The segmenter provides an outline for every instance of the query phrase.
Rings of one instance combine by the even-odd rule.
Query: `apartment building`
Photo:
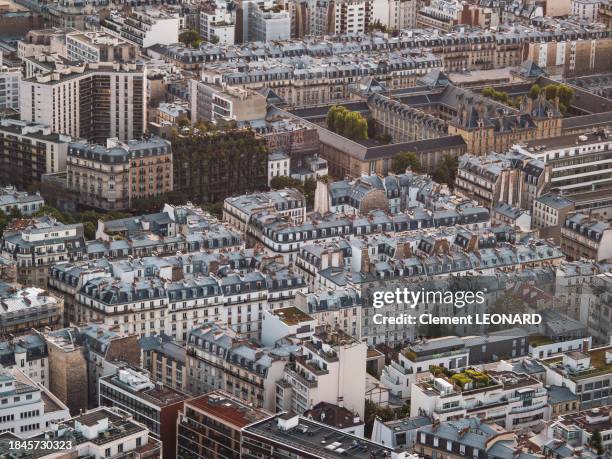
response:
[[[5,230],[2,240],[2,257],[16,262],[17,266],[18,281],[25,285],[34,285],[46,289],[48,278],[48,270],[50,265],[56,262],[81,260],[85,252],[85,244],[82,224],[65,225],[58,222],[51,217],[44,216],[31,219],[16,220]]]
[[[245,4],[248,6],[248,40],[244,41],[255,41],[266,42],[274,40],[287,40],[291,38],[291,19],[289,11],[285,9],[278,3],[268,2],[249,2]]]
[[[608,221],[579,212],[575,212],[567,217],[561,229],[561,249],[566,256],[571,260],[579,260],[583,258],[593,260],[598,262],[611,259],[612,257],[612,247],[610,239],[612,236],[612,228]]]
[[[387,26],[391,29],[400,31],[404,29],[412,29],[417,27],[418,0],[389,0],[388,4],[389,6],[389,14]]]
[[[142,352],[142,368],[149,372],[152,381],[162,383],[168,387],[186,393],[188,390],[187,383],[186,360],[186,347],[182,346],[165,334],[141,338],[139,341],[139,345]]]
[[[517,454],[528,457],[518,446],[516,435],[494,424],[488,424],[476,418],[467,418],[463,419],[443,422],[438,422],[418,428],[416,443],[414,450],[420,457],[432,457],[442,455],[449,459],[458,459],[468,457],[476,458],[494,456],[505,456]]]
[[[132,417],[124,411],[104,407],[82,413],[76,416],[51,425],[38,435],[29,437],[28,441],[42,442],[54,439],[44,451],[33,448],[22,453],[23,459],[33,459],[38,458],[51,459],[60,455],[69,455],[73,457],[115,457],[119,458],[136,457],[155,459],[161,459],[162,455],[161,446],[158,441],[149,436],[149,430],[143,425],[134,421]],[[15,449],[9,447],[11,442],[7,441],[0,446],[0,452],[6,455],[13,454]],[[18,436],[8,436],[13,440],[19,440]]]
[[[176,457],[176,428],[178,416],[183,407],[183,403],[189,397],[185,394],[169,388],[161,384],[154,384],[142,370],[126,366],[119,369],[115,375],[99,378],[99,406],[114,407],[131,414],[136,421],[140,422],[148,428],[151,436],[162,443],[163,457]]]
[[[348,35],[356,35],[368,32],[370,24],[374,22],[373,17],[376,12],[374,8],[374,1],[370,0],[334,0],[329,2],[327,33],[331,34]]]
[[[199,19],[199,30],[200,34],[205,41],[210,42],[214,40],[218,40],[218,44],[223,46],[228,45],[233,45],[235,41],[236,27],[234,18],[231,11],[227,9],[227,5],[221,5],[216,2],[211,2],[202,4]]]
[[[7,369],[16,369],[22,372],[24,375],[35,383],[41,385],[46,388],[49,388],[49,366],[48,353],[45,341],[38,333],[31,333],[14,337],[10,337],[0,342],[0,364]]]
[[[602,407],[566,414],[559,417],[549,428],[552,434],[553,438],[562,440],[573,449],[578,449],[589,444],[594,432],[598,431],[601,437],[604,454],[612,450],[612,408],[609,406],[602,406]]]
[[[262,456],[267,457],[298,457],[302,459],[318,459],[322,457],[339,456],[346,455],[355,459],[369,459],[373,457],[387,457],[391,459],[411,459],[416,457],[404,451],[397,451],[390,447],[382,445],[292,413],[277,414],[271,419],[260,420],[243,428],[242,435],[241,457],[247,459],[254,459]],[[330,438],[334,439],[334,443],[327,443]]]
[[[514,150],[528,157],[539,160],[551,167],[550,182],[550,187],[557,190],[567,197],[578,196],[582,193],[597,191],[608,195],[612,186],[612,169],[609,165],[612,154],[612,139],[603,131],[587,134],[562,136],[526,142],[523,146],[513,146]]]
[[[281,380],[276,383],[276,411],[289,411],[300,414],[312,408],[320,402],[339,404],[364,418],[364,404],[367,345],[341,331],[328,327],[320,327],[310,338],[302,344],[293,364],[285,369]]]
[[[48,326],[51,329],[58,329],[63,323],[63,298],[50,295],[45,290],[35,287],[28,287],[0,300],[0,304],[3,308],[0,312],[0,333],[4,335],[18,335],[29,332],[32,329],[43,329]]]
[[[138,47],[133,43],[126,40],[109,34],[105,32],[88,32],[70,33],[66,35],[66,57],[71,60],[77,62],[127,62],[134,61],[140,53]]]
[[[83,206],[106,210],[117,210],[130,209],[134,200],[165,194],[173,189],[173,169],[171,144],[166,140],[155,137],[149,137],[139,140],[132,140],[122,143],[115,139],[106,139],[106,146],[80,143],[71,143],[68,150],[67,161],[67,188],[75,194],[78,203]]]
[[[206,83],[191,79],[190,84],[190,102],[191,122],[195,124],[199,121],[210,122],[217,124],[231,121],[240,122],[246,122],[264,118],[267,108],[266,98],[256,91],[243,89],[238,87],[224,87],[214,83]]]
[[[14,186],[8,186],[0,189],[0,210],[8,215],[14,209],[18,210],[22,215],[27,216],[31,215],[35,213],[44,206],[44,198],[38,193],[31,194],[23,191],[18,191]]]
[[[177,440],[177,452],[180,457],[204,457],[212,459],[239,459],[241,450],[242,429],[254,423],[270,418],[272,414],[247,404],[240,399],[220,389],[185,401],[183,410],[179,415],[177,426],[178,431]]]
[[[306,217],[306,204],[304,196],[298,191],[294,189],[285,189],[266,192],[246,194],[241,196],[227,198],[224,202],[223,207],[223,221],[242,232],[246,232],[252,216],[257,213],[267,211],[277,214],[282,218],[286,218],[298,224],[303,222]]]
[[[38,385],[17,369],[8,370],[4,369],[0,372],[0,380],[2,384],[0,388],[0,398],[2,402],[0,409],[0,419],[2,423],[0,430],[4,432],[10,432],[20,438],[30,437],[38,434],[49,428],[50,424],[67,420],[70,416],[67,407],[47,389]]]
[[[482,205],[492,209],[501,202],[527,210],[531,210],[534,200],[543,194],[550,186],[551,167],[538,158],[511,154],[503,155],[493,153],[483,156],[464,155],[460,159],[455,186],[460,193],[477,201]]]
[[[190,393],[199,393],[219,389],[227,392],[256,408],[262,408],[271,412],[275,412],[276,382],[281,376],[288,359],[288,354],[260,347],[245,337],[238,334],[230,329],[210,323],[201,326],[190,331],[187,347],[187,358],[186,369],[188,377],[188,389]]]
[[[102,30],[131,42],[142,48],[146,48],[158,44],[173,44],[179,42],[178,38],[179,34],[181,20],[177,14],[169,10],[161,8],[142,7],[130,9],[129,13],[125,13],[114,11],[102,22]]]
[[[411,386],[411,416],[430,416],[438,422],[467,418],[475,418],[494,423],[508,430],[518,430],[531,427],[549,418],[547,399],[547,391],[542,382],[531,376],[512,372],[496,371],[482,372],[468,368],[448,376],[436,373],[435,368],[433,373],[439,375],[427,380],[422,380]]]
[[[107,138],[118,138],[123,141],[141,138],[146,130],[146,115],[147,89],[146,70],[143,64],[127,63],[87,63],[69,67],[62,70],[36,75],[21,82],[20,90],[22,95],[20,102],[20,111],[22,120],[48,125],[52,132],[71,135],[76,138],[83,138],[96,143],[104,144]]]
[[[26,190],[33,183],[41,182],[44,174],[60,172],[66,170],[66,160],[68,145],[70,137],[53,131],[51,127],[35,123],[26,122],[3,117],[0,121],[0,184],[14,186],[20,190]]]
[[[575,208],[575,203],[563,196],[553,193],[547,193],[533,200],[532,223],[532,227],[539,230],[539,234],[541,238],[552,238],[556,243],[560,243],[561,237],[561,228],[564,224],[569,213],[573,212]]]
[[[563,354],[562,358],[553,358],[542,360],[546,370],[546,384],[568,387],[571,392],[579,397],[581,409],[590,409],[608,405],[612,402],[611,386],[612,382],[612,371],[610,367],[612,363],[612,347],[608,346],[590,348],[585,347],[580,351],[570,351]]]
[[[19,86],[21,79],[21,69],[18,67],[10,67],[2,64],[2,59],[0,56],[0,109],[12,109],[18,111],[20,106],[19,101]]]
[[[342,289],[323,291],[318,290],[313,293],[297,293],[295,300],[295,306],[317,321],[318,325],[327,325],[332,327],[336,327],[345,333],[357,339],[361,339],[362,321],[361,315],[363,302],[360,291],[351,287],[347,287]],[[301,263],[299,258],[297,263]]]
[[[600,4],[605,2],[601,0],[571,0],[570,7],[570,13],[571,15],[583,20],[586,20],[593,23],[598,21],[598,16]]]

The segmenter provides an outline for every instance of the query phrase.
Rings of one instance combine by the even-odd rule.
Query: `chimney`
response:
[[[586,353],[590,350],[589,347],[589,340],[590,339],[587,338],[583,339],[582,352]]]

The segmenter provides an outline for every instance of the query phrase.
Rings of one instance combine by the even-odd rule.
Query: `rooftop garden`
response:
[[[529,338],[529,345],[533,347],[535,347],[554,343],[554,341],[547,337],[542,335],[531,335]]]
[[[470,368],[457,372],[438,366],[431,366],[430,371],[434,377],[443,377],[447,379],[464,390],[478,389],[491,386],[495,383],[489,375],[488,375],[486,371],[480,371]]]

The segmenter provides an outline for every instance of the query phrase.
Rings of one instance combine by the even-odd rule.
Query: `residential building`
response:
[[[417,442],[414,451],[421,456],[428,457],[438,456],[442,454],[449,459],[459,459],[463,457],[501,457],[509,455],[518,454],[526,459],[535,459],[536,456],[524,452],[518,447],[516,435],[495,424],[488,424],[476,418],[466,418],[464,419],[442,422],[437,422],[431,425],[420,427],[417,434]]]
[[[211,2],[209,3],[204,3],[200,11],[199,24],[199,32],[204,40],[210,42],[216,40],[221,46],[233,45],[235,41],[236,27],[232,13],[228,8],[228,4],[221,4],[217,2]]]
[[[586,20],[590,22],[597,22],[600,4],[605,2],[601,0],[571,0],[570,11],[571,15],[578,17],[579,19]]]
[[[178,126],[180,120],[189,120],[189,111],[186,106],[174,103],[160,103],[158,107],[155,110],[152,122],[159,124],[161,126]]]
[[[371,0],[334,0],[329,2],[329,8],[327,22],[327,33],[331,34],[348,35],[357,35],[369,32],[369,27],[374,21],[373,16],[377,13],[375,6],[381,7],[382,6]],[[388,7],[383,10],[389,11]]]
[[[241,457],[247,459],[254,459],[263,455],[266,457],[285,456],[297,457],[303,459],[318,459],[331,456],[329,454],[340,455],[345,453],[356,459],[369,459],[374,455],[378,457],[387,457],[391,459],[407,459],[414,457],[405,452],[398,452],[389,446],[384,446],[366,439],[358,437],[326,425],[305,418],[292,413],[276,414],[273,419],[264,419],[243,428],[242,433],[242,440]],[[334,438],[334,443],[328,443],[328,438]]]
[[[505,203],[499,203],[492,209],[491,216],[491,222],[494,224],[510,225],[525,233],[530,231],[532,226],[532,220],[530,212],[517,207],[515,207]]]
[[[134,61],[140,53],[138,47],[133,43],[104,32],[91,32],[87,31],[78,33],[70,33],[66,35],[66,57],[71,60],[77,62],[127,62]]]
[[[118,138],[123,141],[141,138],[146,130],[146,118],[147,90],[146,69],[142,63],[86,63],[43,74],[36,75],[21,82],[20,112],[22,120],[48,125],[52,132],[71,135],[76,138],[83,138],[96,143],[104,144],[107,138]]]
[[[547,193],[533,200],[532,227],[539,230],[539,236],[542,238],[552,238],[555,242],[559,244],[561,239],[561,228],[564,224],[567,218],[569,213],[573,212],[575,208],[574,202],[560,195],[553,193]]]
[[[601,437],[601,444],[605,454],[612,449],[612,410],[610,406],[603,406],[599,408],[587,410],[582,410],[578,412],[565,414],[561,416],[550,426],[549,430],[552,431],[553,438],[565,441],[570,448],[580,448],[590,444],[590,441],[595,431],[598,431]]]
[[[372,429],[372,441],[397,449],[413,450],[416,444],[418,429],[425,426],[432,424],[433,421],[427,416],[418,416],[384,422],[378,418],[375,419]]]
[[[179,415],[178,424],[177,453],[179,457],[204,457],[212,459],[241,459],[242,429],[252,424],[273,417],[270,413],[252,406],[224,391],[216,390],[185,401],[183,410]]]
[[[248,5],[248,41],[255,42],[257,41],[266,42],[276,40],[287,40],[291,38],[291,20],[289,11],[283,8],[281,4],[269,1],[265,2],[249,2],[245,4]]]
[[[0,333],[3,335],[18,335],[29,332],[34,328],[38,328],[42,329],[46,327],[53,329],[59,328],[63,322],[63,299],[49,294],[43,289],[35,287],[28,287],[0,300],[0,305],[2,309],[0,312]]]
[[[355,436],[363,438],[365,423],[358,415],[343,407],[333,404],[325,402],[321,402],[304,413],[304,417]]]
[[[607,165],[612,155],[612,140],[603,130],[588,134],[572,135],[529,141],[522,146],[513,146],[514,150],[528,157],[539,160],[551,167],[550,188],[562,194],[569,199],[576,197],[577,210],[582,210],[580,206],[581,197],[587,194],[598,194],[595,206],[612,205],[612,169]]]
[[[230,329],[213,324],[206,324],[189,332],[186,368],[189,392],[196,394],[218,389],[225,391],[256,408],[262,408],[271,412],[275,412],[276,382],[282,375],[289,356],[286,352],[277,352],[273,349],[262,348]]]
[[[48,126],[5,118],[1,118],[0,123],[0,185],[11,185],[21,190],[26,190],[32,183],[41,183],[43,174],[55,173],[65,171],[68,143],[72,139],[68,136],[56,133]]]
[[[81,260],[85,253],[85,244],[82,224],[65,225],[58,222],[51,217],[44,216],[31,219],[16,220],[5,230],[2,240],[2,257],[17,262],[18,281],[25,285],[34,285],[47,288],[49,266],[56,262]]]
[[[263,314],[261,334],[262,338],[262,343],[264,346],[273,347],[277,341],[287,337],[295,338],[301,340],[310,338],[315,333],[315,328],[318,324],[316,319],[310,316],[294,306],[281,308],[272,310],[264,311]]]
[[[415,383],[411,388],[411,416],[431,416],[436,421],[441,422],[466,418],[474,418],[487,422],[493,422],[507,430],[518,430],[531,427],[549,418],[547,399],[547,392],[542,382],[528,375],[511,372],[495,371],[482,372],[469,368],[455,373],[448,377],[433,371],[434,378]]]
[[[416,28],[417,22],[418,2],[415,0],[389,0],[389,12],[388,27],[391,29],[400,31],[404,29],[411,29]]]
[[[46,388],[49,388],[49,366],[48,353],[45,341],[38,333],[32,333],[10,338],[0,342],[0,364],[7,369],[17,369],[35,383],[41,385]]]
[[[29,216],[35,213],[44,206],[44,198],[38,193],[31,194],[23,191],[18,191],[15,187],[9,186],[8,187],[0,188],[0,210],[6,214],[10,214],[12,209],[16,209],[24,216]]]
[[[71,143],[68,150],[67,161],[67,188],[75,194],[78,203],[85,207],[107,210],[119,210],[130,209],[134,201],[164,194],[173,190],[172,148],[169,141],[156,137],[148,137],[140,140],[131,140],[125,143],[120,142],[116,139],[107,139],[106,146],[80,143]]]
[[[301,414],[312,408],[320,402],[340,404],[363,418],[365,406],[364,401],[367,345],[339,330],[335,330],[330,327],[320,327],[311,338],[302,344],[292,366],[285,368],[282,378],[276,385],[276,411],[288,411]]]
[[[161,384],[154,384],[143,371],[128,367],[119,368],[117,374],[104,377],[99,380],[99,406],[116,407],[131,414],[137,422],[142,422],[149,430],[151,436],[162,443],[164,457],[176,457],[176,447],[177,442],[176,429],[178,416],[183,407],[184,401],[189,397],[185,394],[169,388]]]
[[[187,382],[186,359],[186,347],[182,346],[163,333],[158,336],[150,336],[139,339],[139,345],[142,351],[142,368],[150,373],[152,381],[162,383],[171,388],[185,393],[188,391]]]
[[[554,357],[542,361],[546,370],[546,384],[567,387],[571,392],[579,397],[581,409],[587,410],[611,404],[612,395],[610,391],[612,375],[610,364],[612,360],[612,347],[608,346],[588,348],[583,347],[582,351],[571,351],[564,353],[561,359]]]
[[[49,390],[37,384],[17,369],[8,370],[4,369],[0,372],[0,380],[2,384],[0,391],[0,396],[3,401],[0,411],[0,418],[2,422],[2,431],[14,434],[18,437],[24,438],[39,434],[55,422],[60,422],[69,418],[68,408],[59,401]]]
[[[265,97],[256,91],[229,86],[223,87],[213,81],[209,82],[196,81],[192,79],[190,83],[190,103],[191,121],[194,125],[197,121],[211,122],[217,124],[227,122],[246,122],[265,118],[267,106]]]
[[[47,459],[67,454],[73,457],[83,458],[88,457],[115,457],[124,459],[130,457],[137,457],[155,459],[161,459],[162,455],[161,446],[158,441],[150,437],[148,429],[143,425],[134,421],[130,415],[124,411],[102,407],[82,413],[77,416],[51,425],[38,435],[29,437],[28,440],[41,442],[48,441],[52,437],[56,443],[50,443],[48,448],[42,451],[34,448],[23,452],[22,457],[26,459],[42,458]],[[10,442],[6,440],[0,447],[1,454],[12,454],[13,448],[9,448]],[[6,439],[19,440],[17,436],[10,436]]]
[[[2,59],[0,56],[0,109],[8,109],[19,110],[19,86],[21,79],[21,69],[18,67],[9,67],[6,65],[2,65]]]
[[[233,227],[242,232],[246,232],[248,226],[251,219],[256,213],[263,212],[269,212],[277,214],[282,218],[285,218],[298,224],[304,222],[306,215],[306,204],[304,196],[295,189],[286,188],[288,189],[277,190],[266,192],[246,194],[241,196],[227,198],[224,202],[223,209],[223,221],[227,222]]]
[[[285,152],[281,151],[276,151],[274,152],[270,152],[268,156],[268,184],[270,187],[273,177],[290,177],[290,158]]]
[[[612,246],[610,240],[612,237],[612,228],[608,221],[579,212],[569,214],[561,228],[561,249],[566,256],[571,260],[579,260],[584,258],[593,260],[597,262],[612,259]]]
[[[178,38],[180,26],[180,20],[179,15],[166,9],[151,7],[132,8],[128,13],[123,13],[115,11],[111,13],[109,17],[102,22],[102,30],[118,36],[135,44],[142,48],[146,48],[158,44],[171,44],[179,42]]]

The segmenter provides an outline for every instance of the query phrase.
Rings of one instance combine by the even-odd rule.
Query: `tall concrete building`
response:
[[[20,111],[22,120],[39,123],[49,126],[53,132],[79,137],[98,143],[105,143],[106,139],[116,137],[123,141],[141,137],[146,129],[146,105],[147,101],[146,70],[143,64],[89,63],[74,66],[26,79],[21,82],[21,90]]]

